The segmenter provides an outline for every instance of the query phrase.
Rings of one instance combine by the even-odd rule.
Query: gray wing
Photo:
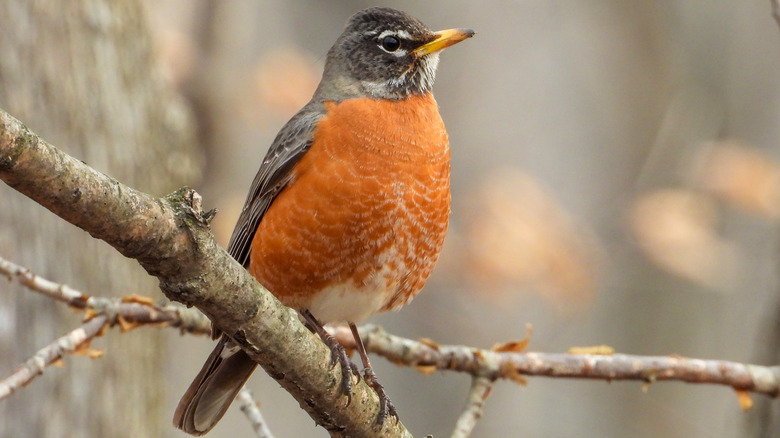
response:
[[[324,115],[324,107],[319,103],[310,102],[288,121],[276,137],[265,157],[259,170],[252,184],[243,208],[228,245],[228,253],[247,268],[251,249],[251,243],[258,225],[276,197],[290,181],[292,176],[291,171],[312,144],[314,131],[318,122]]]

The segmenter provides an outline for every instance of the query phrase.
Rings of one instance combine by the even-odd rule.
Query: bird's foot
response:
[[[364,344],[354,323],[349,322],[349,326],[355,340],[357,350],[360,356],[364,366],[364,380],[375,392],[379,398],[380,406],[379,412],[376,419],[376,423],[381,427],[384,423],[388,416],[394,416],[398,422],[398,417],[396,409],[385,392],[384,388],[379,382],[376,375],[373,371]]]
[[[370,367],[364,368],[364,380],[375,392],[379,399],[380,405],[380,409],[376,419],[377,425],[382,426],[389,415],[395,417],[398,422],[398,415],[395,407],[386,393],[383,386],[379,382],[376,375]]]
[[[318,335],[326,346],[330,349],[331,353],[330,366],[332,367],[337,363],[339,364],[342,372],[342,380],[341,391],[347,398],[347,405],[351,404],[352,377],[354,374],[359,380],[360,376],[358,368],[350,359],[345,349],[331,334],[326,331],[321,323],[307,310],[299,312],[303,315],[305,324],[309,330]]]

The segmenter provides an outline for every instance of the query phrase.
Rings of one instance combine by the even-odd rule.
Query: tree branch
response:
[[[605,355],[523,352],[501,352],[464,346],[439,345],[429,341],[421,342],[392,335],[377,326],[368,324],[361,328],[361,336],[368,351],[384,356],[392,362],[415,367],[422,372],[445,370],[464,372],[476,377],[485,377],[489,379],[509,379],[522,383],[526,382],[522,376],[542,376],[564,378],[578,378],[607,380],[634,380],[650,383],[666,380],[681,381],[691,383],[714,384],[729,386],[739,391],[753,392],[775,397],[780,393],[780,366],[764,366],[725,361],[695,359],[676,356],[641,356],[622,354]],[[348,348],[354,345],[348,327],[338,326],[330,329],[333,335]]]
[[[27,385],[38,375],[42,374],[45,367],[57,362],[65,353],[76,351],[89,344],[94,337],[101,335],[104,327],[118,325],[125,332],[142,325],[153,325],[157,327],[177,327],[183,332],[199,335],[212,335],[211,322],[199,310],[192,308],[185,308],[177,304],[170,304],[164,307],[154,305],[148,297],[130,296],[119,299],[89,296],[66,285],[56,283],[36,275],[28,269],[0,257],[0,274],[17,281],[28,289],[65,303],[78,310],[84,310],[90,319],[80,328],[75,330],[41,350],[32,358],[27,361],[12,375],[0,381],[0,400],[9,396],[22,387]],[[244,388],[237,398],[239,406],[249,421],[258,438],[274,438],[267,426],[257,405],[248,389]]]
[[[341,393],[341,372],[330,367],[330,351],[299,321],[295,312],[281,304],[220,247],[215,242],[208,226],[213,212],[202,212],[200,196],[186,187],[163,198],[155,198],[121,184],[48,144],[7,113],[0,111],[0,179],[64,219],[111,245],[125,256],[136,259],[148,272],[159,279],[161,290],[169,299],[196,307],[205,313],[220,330],[229,335],[295,398],[316,422],[335,436],[411,436],[400,422],[386,421],[380,430],[375,424],[379,406],[375,393],[362,381],[353,386],[350,405]]]
[[[251,393],[247,388],[243,388],[239,393],[237,397],[237,401],[240,409],[248,419],[255,433],[257,438],[273,438],[273,434],[268,428],[266,423],[259,408],[259,404],[254,400]]]
[[[539,376],[611,380],[638,380],[647,384],[660,380],[668,380],[727,385],[738,391],[740,404],[749,408],[748,391],[776,397],[780,391],[780,366],[768,367],[731,362],[683,358],[678,356],[651,357],[616,354],[556,354],[521,352],[528,340],[507,343],[490,350],[459,346],[439,345],[430,340],[416,341],[391,335],[375,325],[367,325],[360,328],[367,349],[382,356],[399,365],[411,366],[425,373],[441,370],[465,372],[472,376],[472,384],[467,403],[453,431],[452,437],[468,437],[482,414],[485,401],[490,394],[494,380],[502,378],[525,384],[524,376]],[[132,296],[117,300],[89,296],[69,287],[38,277],[27,269],[0,258],[0,274],[17,280],[26,287],[85,311],[90,319],[85,325],[43,349],[6,379],[0,381],[0,399],[9,395],[41,373],[45,366],[55,362],[63,353],[76,350],[101,333],[101,328],[106,325],[119,325],[126,331],[139,325],[174,326],[195,334],[210,334],[210,327],[206,318],[194,316],[181,318],[181,314],[200,312],[168,306],[162,308],[154,305],[149,298]],[[245,388],[238,399],[239,406],[250,421],[258,436],[271,436],[255,402]],[[354,338],[347,326],[329,326],[328,330],[347,348],[354,348]]]
[[[40,350],[23,364],[10,376],[0,381],[0,400],[4,399],[26,385],[43,372],[46,367],[58,361],[67,353],[72,353],[87,346],[94,337],[99,334],[107,322],[107,316],[99,315],[83,323],[81,327],[73,330]]]
[[[67,304],[74,309],[85,311],[86,318],[90,318],[98,314],[106,314],[107,322],[111,326],[119,324],[124,332],[143,324],[161,324],[178,328],[182,331],[194,334],[208,335],[212,333],[211,322],[197,309],[189,308],[173,303],[161,307],[153,304],[150,298],[135,296],[128,296],[121,298],[110,298],[90,296],[68,286],[51,281],[36,275],[28,269],[0,257],[0,274],[5,276],[11,280],[16,280],[22,285],[31,290]]]
[[[492,390],[493,384],[493,380],[485,377],[473,377],[466,405],[463,411],[459,417],[450,438],[468,438],[482,415],[483,411],[484,405]]]

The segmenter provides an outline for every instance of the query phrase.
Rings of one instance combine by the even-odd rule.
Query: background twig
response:
[[[87,321],[80,327],[59,338],[36,353],[11,375],[0,381],[0,400],[9,396],[27,384],[44,371],[45,367],[55,363],[67,353],[72,353],[86,346],[93,338],[99,334],[107,322],[107,317],[103,315],[99,315]]]
[[[254,399],[251,393],[247,388],[243,388],[239,393],[236,400],[241,410],[249,421],[257,437],[258,438],[273,438],[273,435],[266,423],[259,408],[259,404]]]
[[[493,380],[485,377],[473,377],[466,405],[458,419],[450,438],[466,438],[470,436],[474,428],[481,417],[483,412],[484,405],[492,390]]]
[[[165,306],[155,306],[149,298],[130,296],[122,298],[110,298],[91,296],[83,293],[67,285],[59,284],[36,275],[28,269],[0,257],[0,274],[4,275],[10,279],[15,279],[22,285],[33,291],[40,293],[59,301],[66,303],[73,308],[86,311],[88,316],[103,312],[107,316],[109,325],[120,324],[124,330],[129,330],[136,324],[165,324],[194,334],[211,335],[211,324],[207,317],[194,308],[188,308],[176,303],[171,303]]]
[[[209,320],[200,312],[193,308],[186,308],[174,303],[164,307],[155,306],[148,298],[136,296],[119,299],[113,299],[87,295],[66,285],[59,284],[34,274],[28,269],[0,257],[0,274],[16,280],[28,289],[65,303],[74,308],[86,311],[90,319],[81,326],[42,349],[23,364],[10,376],[0,381],[0,400],[9,396],[22,387],[27,385],[37,376],[43,373],[46,366],[56,363],[66,353],[77,351],[84,351],[92,357],[97,357],[103,354],[95,350],[90,350],[86,348],[94,337],[99,336],[105,326],[119,325],[124,332],[141,325],[153,325],[157,327],[175,327],[186,333],[204,335],[211,335],[211,325]],[[238,397],[239,407],[248,419],[258,438],[274,438],[264,421],[258,405],[253,399],[248,389],[243,389]]]

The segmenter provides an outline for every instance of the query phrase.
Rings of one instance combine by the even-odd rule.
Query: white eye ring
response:
[[[398,57],[402,57],[407,54],[407,50],[400,48],[402,39],[410,40],[412,36],[407,32],[402,30],[398,31],[393,31],[387,30],[379,34],[376,39],[378,46],[384,51]],[[398,47],[394,49],[385,46],[386,44],[388,37],[395,39],[398,43]]]

